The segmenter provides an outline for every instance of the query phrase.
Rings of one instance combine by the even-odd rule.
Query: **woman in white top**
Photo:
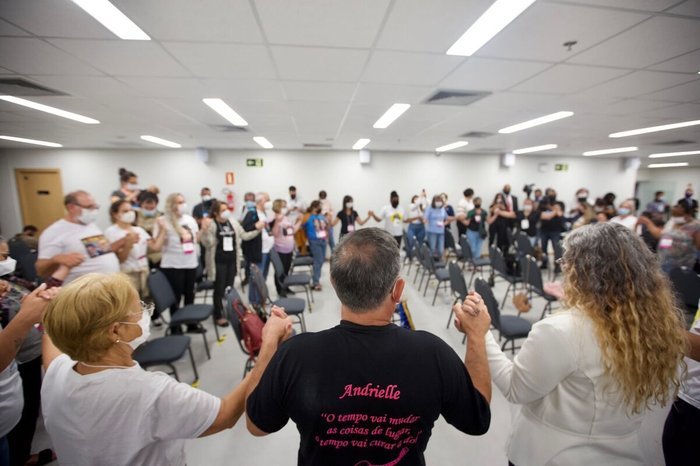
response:
[[[633,231],[618,224],[600,223],[575,229],[565,240],[562,262],[567,309],[535,324],[517,356],[512,361],[505,356],[491,333],[486,334],[486,347],[493,381],[510,402],[523,405],[515,421],[507,450],[509,461],[518,466],[567,465],[635,465],[644,463],[640,447],[639,429],[645,413],[651,405],[671,402],[679,388],[679,371],[686,345],[681,313],[675,305],[673,292],[654,255]],[[480,311],[487,312],[482,302]],[[477,314],[476,319],[489,317]]]
[[[210,435],[232,427],[243,413],[246,394],[251,384],[256,384],[281,340],[291,332],[291,323],[277,307],[263,330],[263,345],[252,372],[234,389],[221,399],[184,383],[179,383],[162,372],[146,372],[132,358],[133,350],[148,339],[150,309],[143,308],[129,278],[122,274],[109,275],[89,274],[76,280],[62,290],[45,311],[44,362],[46,372],[42,389],[42,408],[45,424],[61,463],[74,466],[89,465],[185,465],[184,440]]]
[[[118,200],[110,205],[110,214],[113,224],[105,230],[105,235],[110,243],[115,243],[123,238],[126,238],[121,247],[115,251],[120,262],[120,270],[130,277],[139,294],[143,298],[149,295],[146,282],[149,271],[147,255],[148,251],[161,251],[165,236],[165,226],[162,218],[157,220],[160,226],[158,236],[154,239],[142,228],[134,225],[136,214],[128,200]]]

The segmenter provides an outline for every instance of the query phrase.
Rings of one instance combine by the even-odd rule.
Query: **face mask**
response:
[[[201,198],[204,203],[207,203],[211,201],[212,200],[212,196],[210,195],[203,195]]]
[[[398,200],[391,200],[391,203],[392,207],[396,208],[398,206],[399,202]]]
[[[349,202],[345,204],[345,207],[348,209],[352,209],[353,207],[353,202]]]
[[[185,215],[188,211],[189,210],[187,204],[185,203],[181,204],[178,204],[178,208],[177,206],[179,216],[180,215]]]
[[[122,214],[121,213],[120,219],[122,222],[130,224],[134,222],[136,215],[134,211],[129,211]]]
[[[246,208],[250,210],[256,209],[255,208],[255,202],[253,201],[246,201],[245,204]]]
[[[287,215],[288,213],[288,208],[284,207],[280,209],[280,211],[281,215]]]
[[[554,202],[556,201],[556,194],[552,194],[548,196],[551,201]]]
[[[133,184],[131,183],[127,185],[127,189],[131,191],[135,191],[139,190],[139,188],[138,184]]]
[[[156,209],[148,210],[150,209],[143,209],[142,207],[141,212],[144,217],[151,218],[156,216]]]
[[[681,216],[673,216],[672,219],[673,223],[678,225],[686,223],[686,221],[685,217]]]
[[[441,208],[443,205],[444,204],[440,201],[439,201],[435,203],[436,208]]]
[[[628,208],[619,208],[618,210],[618,214],[622,216],[625,216],[630,214],[630,209]]]
[[[481,204],[479,203],[475,203],[474,205],[475,209],[477,209],[481,207]]]
[[[663,202],[664,198],[665,197],[661,196],[657,198],[657,202]]]
[[[230,218],[231,214],[232,213],[228,210],[226,210],[221,213],[221,217],[225,220],[228,220]]]
[[[98,217],[98,209],[82,209],[82,213],[78,216],[77,220],[84,225],[88,225],[95,222]]]
[[[692,198],[693,194],[693,192],[689,191],[688,190],[685,194],[685,197],[688,198]]]
[[[532,206],[530,205],[525,205],[523,208],[524,212],[528,213],[532,211]]]
[[[0,261],[0,276],[4,276],[10,274],[14,272],[16,267],[16,260],[10,257],[3,261]]]
[[[119,322],[122,324],[137,325],[141,328],[142,334],[130,341],[126,342],[119,342],[127,344],[134,350],[139,346],[148,340],[150,333],[150,317],[147,312],[143,312],[142,316],[138,322]]]
[[[270,211],[272,208],[272,202],[270,201],[266,201],[264,205],[264,209],[267,211]]]
[[[587,197],[581,196],[577,198],[579,203],[585,203],[587,199]]]
[[[290,193],[290,197],[292,200],[296,199],[296,193]]]
[[[511,191],[510,189],[504,189],[503,192],[504,194],[509,195]]]

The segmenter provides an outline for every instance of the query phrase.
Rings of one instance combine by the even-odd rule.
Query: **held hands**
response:
[[[455,315],[455,327],[461,332],[471,336],[483,337],[489,329],[491,322],[490,316],[481,296],[477,293],[471,290],[463,303],[456,302],[453,308]]]
[[[286,314],[283,308],[273,306],[269,317],[264,327],[262,336],[264,342],[273,342],[277,345],[291,336],[292,328],[292,323],[290,319]]]
[[[58,264],[67,266],[68,268],[72,268],[77,266],[81,264],[85,260],[85,256],[83,254],[76,252],[71,253],[61,254],[54,257],[54,262],[58,263]]]
[[[262,230],[266,225],[265,221],[261,220],[259,220],[259,221],[255,223],[255,228],[258,230]]]
[[[23,298],[21,302],[20,314],[32,322],[37,323],[41,321],[43,312],[50,301],[57,295],[61,288],[56,288],[46,289],[46,284],[42,284],[31,293]]]

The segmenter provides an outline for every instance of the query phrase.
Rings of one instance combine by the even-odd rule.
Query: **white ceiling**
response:
[[[539,0],[470,58],[445,55],[446,49],[492,4],[491,0],[148,0],[111,0],[114,4],[146,32],[153,41],[121,41],[69,0],[3,0],[0,4],[0,78],[20,77],[67,94],[30,99],[99,119],[101,125],[84,125],[0,101],[0,134],[58,142],[69,148],[155,147],[138,139],[141,134],[151,134],[181,143],[184,147],[257,148],[251,136],[264,136],[280,149],[299,149],[306,143],[331,144],[333,149],[348,150],[358,138],[371,138],[369,149],[431,151],[473,130],[496,134],[471,140],[460,152],[499,152],[548,143],[559,144],[556,155],[580,155],[584,150],[637,145],[642,157],[654,152],[700,150],[700,126],[616,140],[606,137],[611,132],[700,118],[700,0]],[[462,108],[424,104],[425,99],[440,90],[490,91],[491,95]],[[200,101],[204,97],[221,97],[250,123],[245,132],[223,132],[220,127],[229,124]],[[497,135],[497,129],[559,110],[575,111],[574,117],[510,135]],[[386,130],[372,129],[374,121],[394,102],[410,103],[412,107]],[[700,166],[700,156],[662,161],[687,161]],[[677,140],[695,141],[690,144],[658,145]],[[578,43],[569,51],[562,43],[574,40]],[[3,140],[0,147],[24,147]]]

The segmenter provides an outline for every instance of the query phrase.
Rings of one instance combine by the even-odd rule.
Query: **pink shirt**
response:
[[[285,254],[291,253],[294,249],[294,230],[293,225],[286,216],[280,221],[276,219],[275,225],[273,230],[274,234],[274,247],[277,252]],[[277,222],[281,222],[278,229]]]

